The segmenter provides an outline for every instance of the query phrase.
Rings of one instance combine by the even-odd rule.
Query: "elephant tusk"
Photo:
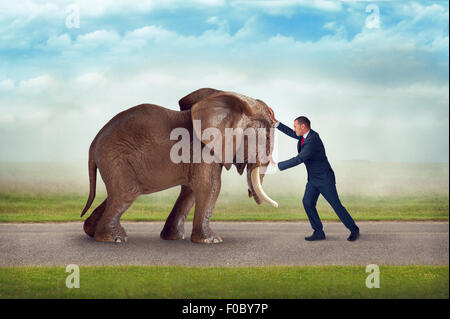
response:
[[[259,169],[259,167],[257,167],[251,171],[251,179],[254,190],[258,197],[272,206],[277,207],[278,207],[278,203],[276,202],[266,195],[261,185]]]

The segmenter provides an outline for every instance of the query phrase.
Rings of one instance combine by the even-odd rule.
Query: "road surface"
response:
[[[449,222],[358,222],[362,234],[357,242],[347,242],[348,232],[340,222],[325,222],[324,227],[327,237],[326,241],[308,242],[303,238],[312,233],[308,222],[212,222],[212,227],[224,240],[223,244],[203,245],[191,243],[189,239],[192,223],[186,222],[186,239],[177,241],[165,241],[158,238],[163,222],[122,222],[129,236],[127,243],[98,243],[83,233],[81,221],[70,223],[35,223],[27,224],[5,223],[0,224],[0,266],[36,265],[47,266],[53,265],[64,266],[69,264],[86,265],[173,265],[196,266],[254,266],[277,265],[411,265],[416,264],[439,265],[449,265]]]

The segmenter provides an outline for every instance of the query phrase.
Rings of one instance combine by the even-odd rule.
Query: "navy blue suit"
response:
[[[319,233],[323,233],[323,226],[315,206],[320,194],[328,201],[342,222],[351,232],[359,230],[349,213],[341,203],[338,196],[335,183],[335,175],[327,159],[324,146],[318,133],[311,129],[308,134],[301,147],[302,136],[297,136],[294,130],[279,122],[277,128],[282,132],[291,137],[298,139],[297,147],[298,151],[298,155],[288,160],[284,161],[278,163],[278,167],[281,171],[295,166],[304,163],[306,167],[308,175],[308,181],[306,185],[305,192],[303,199],[303,205],[313,229]]]

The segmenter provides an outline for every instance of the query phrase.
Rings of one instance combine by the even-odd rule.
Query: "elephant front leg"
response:
[[[170,214],[167,219],[163,229],[160,234],[160,237],[165,240],[173,240],[184,239],[185,234],[184,230],[184,226],[185,220],[188,214],[194,203],[195,199],[194,193],[192,189],[188,186],[182,185],[180,194]]]
[[[223,242],[222,238],[212,231],[210,227],[210,218],[220,191],[220,176],[219,179],[213,180],[211,184],[204,184],[195,190],[195,210],[193,224],[193,230],[191,236],[191,241],[195,243],[211,244]]]

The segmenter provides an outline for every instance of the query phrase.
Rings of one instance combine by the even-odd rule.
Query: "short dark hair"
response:
[[[310,128],[310,121],[307,117],[303,116],[300,116],[295,119],[295,121],[297,121],[301,126],[301,124],[305,124],[305,125],[309,130]]]

